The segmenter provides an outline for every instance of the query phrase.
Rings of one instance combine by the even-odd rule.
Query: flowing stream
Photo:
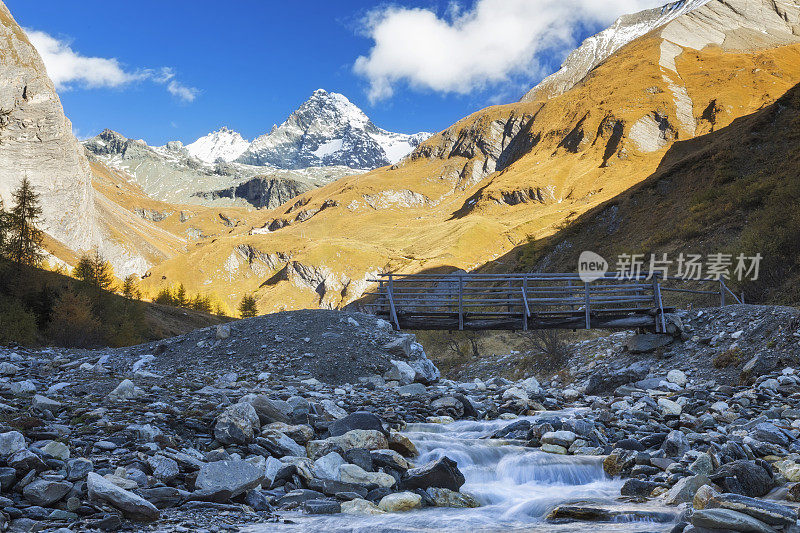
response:
[[[491,421],[462,421],[449,424],[411,424],[404,432],[416,445],[421,455],[415,462],[419,465],[446,455],[456,461],[467,481],[460,491],[473,495],[482,505],[476,509],[447,508],[428,508],[418,511],[365,517],[344,515],[311,516],[287,514],[297,524],[282,526],[256,526],[246,530],[253,532],[276,531],[381,533],[449,531],[454,532],[581,532],[589,530],[607,532],[668,532],[673,525],[644,520],[622,520],[618,522],[553,524],[543,521],[549,511],[559,504],[572,503],[614,510],[669,511],[655,504],[630,504],[617,501],[622,481],[609,479],[603,473],[602,458],[583,456],[560,456],[496,440],[482,438],[512,422],[504,420]]]

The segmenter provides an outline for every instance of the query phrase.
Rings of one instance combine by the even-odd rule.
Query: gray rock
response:
[[[328,428],[329,432],[332,437],[343,435],[349,431],[354,430],[377,430],[385,433],[383,426],[382,421],[379,417],[372,413],[364,411],[358,411],[344,417],[331,423]]]
[[[133,493],[119,487],[94,472],[87,473],[87,485],[89,498],[98,501],[103,501],[122,511],[125,516],[133,520],[150,521],[157,520],[160,516],[160,512],[154,505],[143,498]]]
[[[292,409],[286,402],[274,400],[262,394],[249,394],[243,397],[241,401],[251,404],[255,410],[262,425],[265,425],[274,422],[290,423],[290,416]]]
[[[313,515],[328,514],[336,514],[341,512],[341,505],[339,502],[332,500],[307,500],[302,504],[302,508],[305,513]]]
[[[730,493],[726,493],[711,497],[707,503],[706,508],[717,508],[728,509],[743,513],[753,517],[767,524],[778,526],[792,526],[796,524],[798,517],[797,510],[791,507],[770,501],[757,499],[737,494]]]
[[[680,458],[689,448],[689,444],[684,433],[675,429],[669,433],[662,445],[662,449],[667,456],[670,457]]]
[[[152,470],[152,473],[155,478],[165,483],[168,483],[174,480],[180,473],[179,465],[175,460],[161,455],[155,455],[155,456],[148,458],[148,464]]]
[[[647,333],[649,334],[637,334],[630,337],[626,344],[627,350],[634,354],[647,353],[652,352],[659,348],[666,346],[673,341],[673,337],[671,335]]]
[[[437,460],[416,468],[410,469],[404,474],[400,483],[400,488],[405,489],[425,489],[429,487],[437,487],[446,488],[455,491],[459,491],[460,487],[465,483],[465,478],[458,468],[457,463],[453,460],[446,456]]]
[[[26,449],[25,437],[19,431],[11,431],[0,434],[0,456],[5,457],[22,450]]]
[[[86,478],[87,474],[93,470],[93,462],[84,458],[76,458],[68,461],[67,466],[68,466],[67,473],[67,479],[71,481],[77,481]]]
[[[198,489],[210,491],[229,490],[233,498],[234,497],[258,486],[264,478],[265,472],[250,462],[234,459],[205,463],[199,472],[195,484]]]
[[[64,497],[72,488],[72,483],[61,481],[52,481],[39,479],[32,482],[24,487],[23,492],[26,499],[35,505],[45,506],[46,507],[50,506]]]
[[[693,500],[695,494],[701,486],[706,485],[711,483],[710,479],[706,476],[702,475],[695,475],[682,478],[668,491],[665,497],[665,502],[669,505],[676,505],[681,503],[690,502]]]
[[[745,460],[737,460],[723,465],[710,475],[711,480],[728,492],[753,497],[761,497],[767,494],[773,487],[774,481],[768,466]]]
[[[251,404],[242,402],[227,407],[217,419],[214,428],[214,437],[220,442],[227,445],[234,444],[246,444],[252,441],[260,427],[260,421],[255,409]]]
[[[775,530],[762,522],[746,514],[728,509],[706,509],[697,511],[692,514],[691,521],[694,526],[716,530],[736,531],[756,533],[775,533]]]

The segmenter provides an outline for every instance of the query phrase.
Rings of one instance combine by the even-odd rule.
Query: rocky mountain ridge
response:
[[[398,162],[432,134],[423,132],[410,135],[389,132],[375,126],[362,110],[353,104],[343,95],[319,89],[279,126],[274,127],[270,133],[256,138],[250,146],[236,161],[253,165],[270,165],[280,168],[294,169],[315,166],[343,165],[355,169],[369,170]]]
[[[141,140],[129,139],[119,133],[108,129],[82,143],[92,158],[130,175],[152,199],[176,204],[231,205],[274,208],[289,200],[290,191],[305,192],[355,172],[347,166],[313,167],[295,170],[287,170],[266,166],[254,166],[225,161],[226,157],[232,158],[239,135],[229,130],[221,131],[221,135],[201,139],[198,144],[185,146],[177,140],[160,147],[151,147]],[[199,152],[210,159],[215,155],[212,161],[204,161],[191,154]]]
[[[751,50],[792,43],[800,33],[800,10],[793,0],[680,0],[660,7],[621,17],[610,27],[587,39],[567,57],[560,70],[549,76],[523,96],[522,102],[561,95],[580,81],[593,69],[625,45],[651,32],[655,32],[663,39],[661,66],[674,72],[674,58],[681,53],[684,46],[700,50],[709,45],[716,45],[728,50]]]

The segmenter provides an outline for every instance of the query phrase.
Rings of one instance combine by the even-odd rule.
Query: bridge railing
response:
[[[413,274],[385,274],[375,281],[378,287],[369,306],[372,311],[389,319],[397,329],[504,329],[527,330],[531,328],[586,328],[599,327],[612,328],[653,327],[657,330],[665,328],[659,278],[645,274],[622,278],[611,272],[591,283],[585,283],[577,274],[480,274],[456,273],[447,275]]]

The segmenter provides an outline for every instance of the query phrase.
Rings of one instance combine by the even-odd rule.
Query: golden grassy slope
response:
[[[730,53],[715,49],[685,52],[677,59],[678,75],[659,67],[660,40],[649,35],[620,50],[573,89],[554,99],[489,107],[466,118],[426,142],[411,159],[398,166],[346,178],[309,193],[278,209],[242,215],[243,224],[155,267],[146,282],[151,289],[182,280],[192,291],[212,286],[233,305],[247,292],[257,291],[261,311],[321,305],[337,306],[357,298],[374,272],[388,270],[406,272],[439,267],[473,268],[502,256],[524,241],[551,235],[567,222],[639,183],[655,171],[672,143],[692,136],[679,126],[670,82],[683,84],[692,101],[698,134],[727,126],[732,120],[770,104],[800,80],[800,44],[751,53]],[[631,127],[642,117],[654,113],[667,118],[673,129],[665,146],[653,152],[640,152],[631,138]],[[483,178],[472,171],[495,163],[487,154],[500,155],[502,169]],[[267,234],[249,234],[276,219],[292,221],[291,225]],[[330,206],[300,223],[296,217],[324,206]],[[502,134],[521,122],[526,124],[516,136]],[[620,124],[621,136],[615,140],[614,123]],[[511,206],[513,195],[527,200]]]

